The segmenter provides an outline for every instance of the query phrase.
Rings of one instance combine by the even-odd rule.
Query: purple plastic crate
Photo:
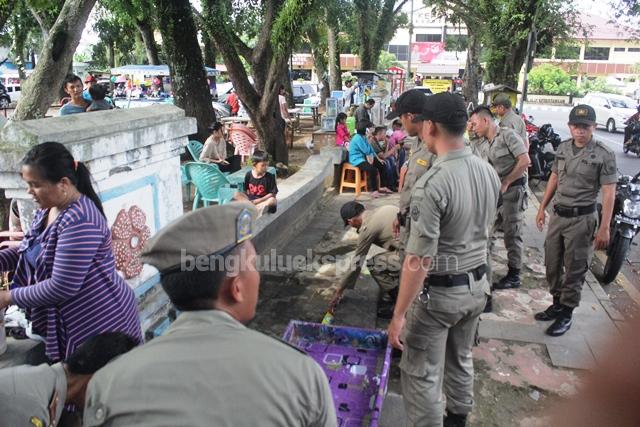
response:
[[[387,334],[383,331],[341,326],[331,326],[314,323],[291,320],[282,339],[308,353],[323,369],[329,381],[337,414],[339,427],[377,427],[384,397],[386,392],[390,363],[391,348],[388,344]]]

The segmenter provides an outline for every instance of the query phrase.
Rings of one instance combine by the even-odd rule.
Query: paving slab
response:
[[[386,396],[383,403],[381,415],[378,423],[379,427],[393,427],[404,426],[406,423],[406,414],[404,408],[403,398],[400,394],[389,392]]]
[[[570,346],[550,343],[546,344],[547,351],[554,366],[575,369],[594,369],[596,362],[588,344],[584,341],[583,344],[574,344]]]

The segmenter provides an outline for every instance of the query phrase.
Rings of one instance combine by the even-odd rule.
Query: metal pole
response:
[[[408,62],[406,74],[405,79],[405,91],[409,87],[411,80],[411,63],[412,49],[413,23],[413,11],[414,7],[413,0],[411,0],[410,5],[411,9],[410,14],[409,33],[408,52]]]
[[[527,46],[527,52],[523,82],[522,94],[519,105],[519,111],[521,115],[524,111],[523,110],[525,98],[527,97],[528,85],[528,74],[530,70],[530,66],[532,62],[533,52],[535,44],[534,40],[535,34],[535,27],[533,23],[529,34]]]

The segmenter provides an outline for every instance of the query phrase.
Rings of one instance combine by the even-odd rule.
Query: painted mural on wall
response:
[[[151,235],[151,231],[147,223],[146,213],[139,207],[135,205],[126,210],[122,208],[118,213],[112,227],[112,232],[113,248],[117,270],[123,273],[124,277],[128,279],[136,277],[142,272],[143,266],[140,260],[141,251],[145,243]]]

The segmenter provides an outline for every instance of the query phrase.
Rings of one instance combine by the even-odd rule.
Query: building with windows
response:
[[[585,14],[582,18],[583,24],[590,30],[587,38],[579,37],[572,41],[559,45],[540,54],[534,61],[534,65],[551,62],[560,66],[574,76],[580,85],[584,79],[593,79],[599,77],[604,77],[614,84],[618,82],[620,86],[637,86],[637,76],[640,71],[640,41],[631,39],[629,35],[629,30],[610,22],[607,18],[589,14]]]
[[[420,2],[414,2],[413,19],[413,33],[407,28],[398,28],[393,38],[385,48],[389,52],[395,55],[400,65],[406,69],[411,54],[411,72],[423,78],[444,78],[451,79],[462,76],[466,62],[467,34],[466,27],[454,25],[441,18],[434,16],[430,7],[426,7]],[[411,3],[407,2],[403,8],[407,16],[411,17]]]

